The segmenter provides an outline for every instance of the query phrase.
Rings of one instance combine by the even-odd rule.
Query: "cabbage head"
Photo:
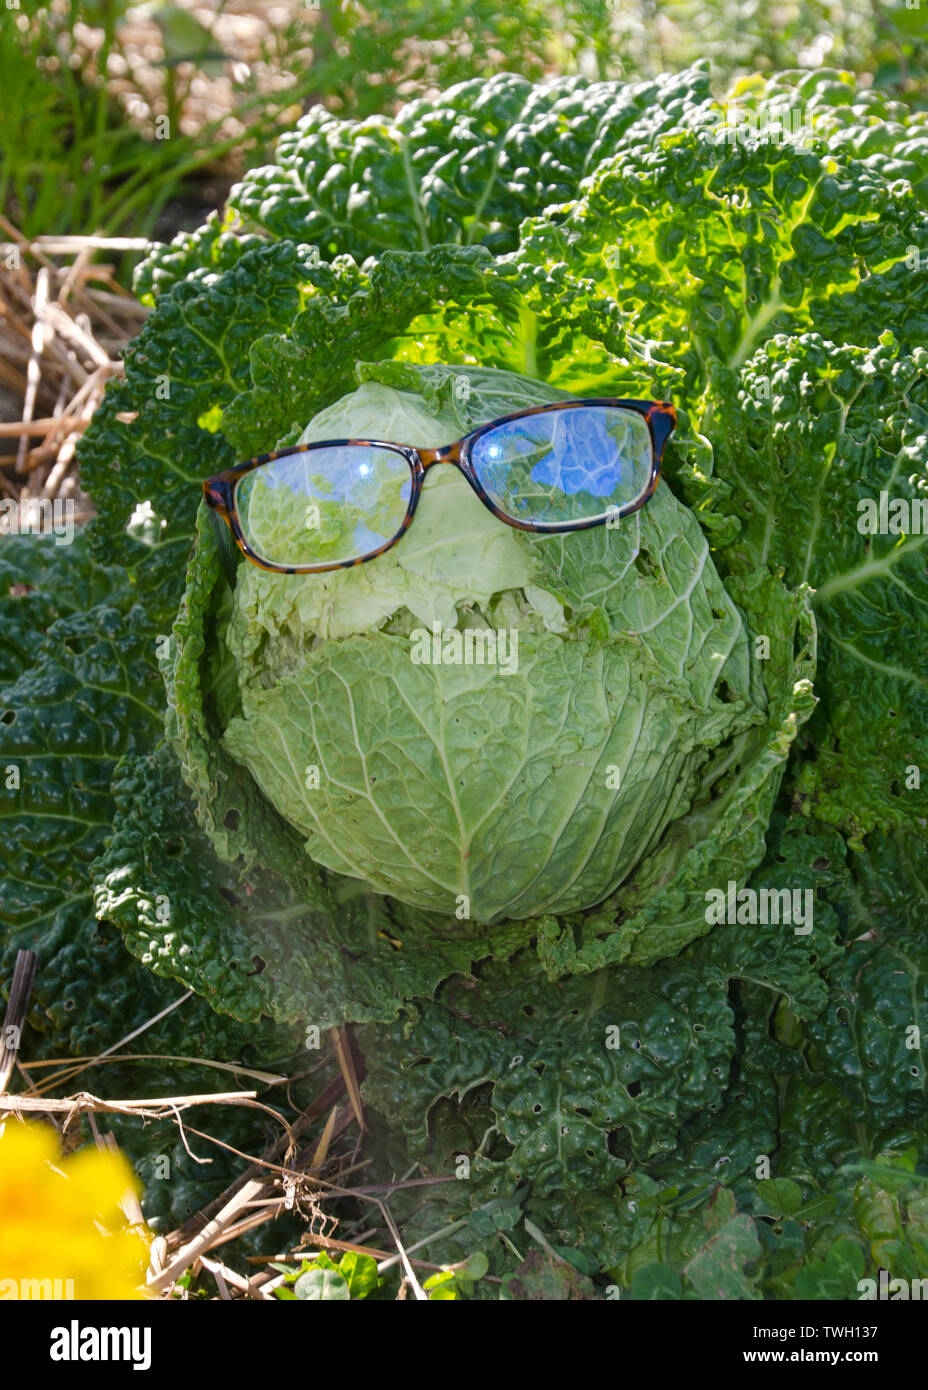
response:
[[[223,745],[251,774],[273,808],[297,830],[312,861],[413,906],[481,924],[591,908],[612,893],[694,801],[702,779],[739,734],[764,719],[766,701],[743,617],[719,580],[697,520],[665,485],[639,513],[610,528],[542,537],[507,527],[485,508],[456,469],[431,468],[413,525],[396,547],[364,565],[317,575],[277,575],[243,564],[224,638],[235,664],[242,710],[225,727]],[[475,424],[561,394],[513,374],[461,369],[447,403],[432,409],[422,395],[369,380],[314,417],[301,439],[378,437],[430,447],[451,441]],[[454,647],[453,631],[492,633],[492,641]]]
[[[504,955],[533,942],[551,974],[593,970],[611,960],[655,961],[706,932],[705,884],[743,879],[763,853],[764,835],[792,738],[811,708],[812,631],[803,594],[786,591],[773,576],[723,583],[696,515],[664,481],[644,508],[617,523],[565,535],[538,535],[509,528],[486,509],[456,469],[430,468],[413,524],[395,547],[363,565],[316,575],[278,575],[243,561],[229,587],[203,510],[166,673],[170,700],[169,733],[215,849],[230,863],[268,865],[270,841],[285,874],[303,876],[296,898],[311,896],[322,915],[289,922],[311,959],[326,941],[336,954],[413,943],[413,958],[437,980],[489,952]],[[293,435],[303,441],[368,436],[434,448],[506,413],[569,395],[525,374],[487,368],[388,361],[358,364],[354,385]],[[268,535],[290,521],[269,511],[256,518]]]

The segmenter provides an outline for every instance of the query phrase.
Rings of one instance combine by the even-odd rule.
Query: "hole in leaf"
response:
[[[660,574],[659,568],[655,563],[648,552],[644,550],[639,550],[636,554],[634,560],[634,565],[639,574],[648,579],[656,579]]]

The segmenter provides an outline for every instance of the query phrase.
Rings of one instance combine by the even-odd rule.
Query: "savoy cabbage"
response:
[[[494,1272],[508,1276],[524,1232],[539,1231],[583,1273],[638,1297],[856,1297],[855,1274],[928,1274],[924,1033],[928,1020],[925,902],[928,542],[922,533],[864,534],[857,504],[886,491],[912,505],[926,495],[928,440],[928,125],[834,71],[745,81],[724,105],[698,69],[638,85],[492,78],[357,124],[313,110],[203,228],[151,253],[136,281],[153,311],[80,447],[82,474],[100,514],[64,562],[24,539],[4,553],[2,761],[30,767],[4,814],[14,864],[2,904],[4,958],[28,943],[44,961],[33,1023],[77,1049],[119,1037],[172,980],[196,991],[216,1053],[285,1050],[293,1025],[357,1023],[380,1168],[448,1176],[464,1154],[470,1177],[408,1204],[408,1230],[426,1235],[451,1222],[435,1259],[486,1251]],[[242,571],[232,592],[198,502],[201,479],[252,455],[364,414],[452,439],[479,421],[547,398],[614,394],[675,400],[680,422],[653,502],[616,531],[517,539],[443,481],[403,545],[366,567],[308,582]],[[513,684],[470,668],[411,666],[409,627],[433,621],[515,628],[524,665]],[[745,889],[811,896],[811,932],[742,918],[709,924],[706,893]],[[347,785],[389,743],[398,761],[347,831],[345,803],[332,788],[307,804],[299,778],[321,760]],[[449,836],[450,787],[481,748],[481,785],[520,786],[483,842],[480,806]],[[428,872],[377,837],[386,818],[410,844],[476,848],[474,881]],[[536,789],[557,761],[576,764],[578,817]],[[444,711],[423,758],[402,695]],[[519,866],[533,834],[542,836],[547,879]],[[620,794],[592,790],[605,763],[625,765]],[[457,743],[451,723],[474,697],[480,713]],[[470,887],[476,912],[462,921],[452,905]],[[95,995],[120,1022],[95,1020]]]

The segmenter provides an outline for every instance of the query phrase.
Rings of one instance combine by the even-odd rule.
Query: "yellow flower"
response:
[[[148,1256],[147,1238],[139,1228],[129,1227],[119,1205],[130,1190],[138,1192],[139,1184],[124,1155],[88,1147],[62,1160],[56,1133],[44,1123],[24,1124],[8,1119],[0,1132],[0,1299],[37,1298],[65,1298],[111,1300],[141,1297]]]

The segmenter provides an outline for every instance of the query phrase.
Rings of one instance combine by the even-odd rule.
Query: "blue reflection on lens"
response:
[[[626,507],[645,498],[651,477],[653,451],[647,419],[628,407],[586,404],[535,413],[496,425],[475,440],[469,458],[475,474],[492,501],[509,518],[550,525],[605,518],[610,509]]]
[[[568,496],[583,491],[596,497],[610,497],[622,483],[622,463],[615,440],[606,429],[605,412],[595,409],[566,411],[553,414],[554,427],[552,432],[551,451],[533,467],[531,475],[533,481],[558,488]]]

